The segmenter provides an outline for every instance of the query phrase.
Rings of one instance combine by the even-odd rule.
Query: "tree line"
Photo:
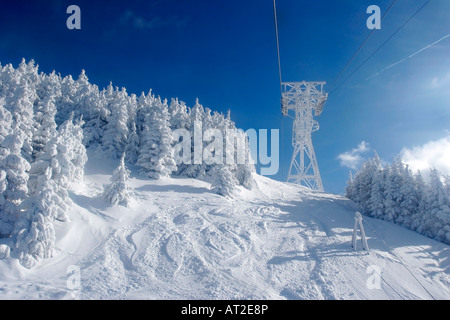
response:
[[[376,153],[373,158],[365,162],[357,174],[349,179],[346,189],[346,196],[358,204],[362,213],[369,216],[390,221],[429,237],[445,243],[450,244],[450,177],[445,177],[435,169],[431,169],[425,180],[421,171],[414,172],[399,158],[394,159],[391,164],[382,165],[379,157]]]
[[[173,132],[177,130],[188,132],[190,139],[195,139],[194,131],[200,126],[202,132],[213,128],[223,133],[221,139],[226,139],[226,131],[234,132],[238,138],[243,136],[229,116],[204,107],[197,100],[192,109],[176,98],[169,101],[156,96],[150,91],[139,96],[127,93],[125,88],[114,87],[111,83],[101,91],[97,85],[91,83],[83,70],[75,81],[71,75],[64,77],[54,71],[48,74],[40,72],[35,62],[23,60],[16,69],[10,64],[0,67],[0,237],[8,239],[11,256],[17,257],[22,265],[29,268],[53,254],[55,242],[54,221],[67,221],[67,210],[71,203],[68,191],[74,183],[82,181],[87,160],[86,148],[91,148],[109,158],[118,159],[120,163],[104,193],[106,199],[114,204],[127,204],[130,196],[126,183],[129,172],[125,165],[137,167],[142,175],[155,179],[176,175],[200,179],[210,182],[214,191],[225,196],[232,196],[239,185],[249,189],[254,185],[252,174],[255,170],[250,158],[250,152],[247,139],[237,139],[233,144],[243,143],[247,161],[215,163],[195,160],[194,143],[182,144],[182,136],[173,139]],[[201,139],[203,156],[214,156],[219,150],[209,148],[211,141]],[[176,147],[180,145],[189,145],[189,149]],[[223,146],[228,141],[221,141]]]

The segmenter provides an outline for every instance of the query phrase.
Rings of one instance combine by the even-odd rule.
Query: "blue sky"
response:
[[[203,105],[222,112],[231,111],[232,118],[241,129],[280,129],[284,127],[283,168],[274,178],[285,180],[291,153],[291,119],[281,117],[280,98],[272,0],[183,1],[179,0],[139,1],[60,1],[0,0],[0,62],[18,64],[22,58],[35,59],[44,73],[55,70],[63,75],[72,74],[75,78],[84,68],[91,81],[101,88],[110,84],[126,87],[129,93],[147,92],[150,88],[163,98],[178,97],[192,107],[197,96]],[[422,51],[418,51],[450,34],[450,0],[433,0],[400,31],[357,72],[330,95],[319,121],[321,129],[313,134],[313,141],[325,189],[330,192],[343,193],[350,166],[357,168],[361,160],[371,156],[374,149],[385,162],[401,153],[412,163],[431,164],[437,157],[441,163],[450,162],[449,152],[438,152],[450,146],[450,36]],[[374,4],[379,6],[383,15],[393,0],[319,0],[315,1],[277,0],[279,35],[283,81],[327,81],[326,91],[330,91],[337,76],[370,32],[366,27],[367,7]],[[342,77],[342,81],[427,0],[399,0]],[[81,8],[81,30],[68,30],[66,8],[74,3]]]

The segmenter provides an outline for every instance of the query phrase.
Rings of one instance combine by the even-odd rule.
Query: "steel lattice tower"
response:
[[[287,181],[306,186],[314,190],[323,192],[324,190],[312,142],[311,134],[319,129],[319,124],[313,117],[319,116],[327,99],[328,94],[323,92],[323,87],[326,82],[306,82],[286,82],[282,83],[282,112],[284,116],[292,116],[290,111],[294,112],[293,121],[292,144],[294,148]]]

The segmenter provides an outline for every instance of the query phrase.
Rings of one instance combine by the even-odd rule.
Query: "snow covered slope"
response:
[[[91,152],[83,184],[77,187],[70,195],[74,203],[69,213],[70,222],[57,224],[57,250],[54,257],[29,270],[21,267],[15,259],[0,260],[0,298],[7,299],[237,299],[450,299],[450,247],[393,224],[365,217],[365,227],[371,254],[350,248],[355,209],[352,202],[340,196],[312,192],[302,187],[285,184],[255,175],[258,188],[252,191],[242,189],[240,198],[228,199],[211,192],[208,183],[191,179],[175,179],[149,180],[132,174],[131,186],[136,198],[129,208],[109,206],[101,197],[103,185],[108,182],[117,161],[97,159]],[[66,272],[71,265],[79,269],[81,290],[74,290],[68,283],[74,274]],[[376,271],[380,272],[380,287],[376,288],[378,275]]]

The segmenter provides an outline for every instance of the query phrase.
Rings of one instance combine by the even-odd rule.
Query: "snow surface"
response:
[[[450,299],[450,247],[388,222],[364,217],[364,225],[371,252],[361,251],[361,242],[356,252],[351,247],[355,208],[352,202],[341,196],[314,192],[302,187],[283,183],[255,175],[257,187],[251,191],[241,188],[239,197],[229,199],[211,192],[209,183],[193,179],[165,178],[158,180],[147,179],[132,173],[130,185],[134,192],[134,200],[128,208],[120,206],[112,207],[102,199],[103,185],[107,184],[118,161],[99,159],[91,151],[85,171],[84,183],[75,187],[70,196],[74,203],[69,212],[69,222],[56,222],[56,252],[53,258],[44,260],[36,267],[30,270],[24,268],[13,258],[0,260],[0,299],[287,299]],[[69,289],[67,282],[71,275],[67,271],[69,266],[80,267],[80,291]],[[369,266],[381,268],[380,289],[370,289],[367,284],[374,275]],[[9,243],[4,238],[1,243]]]

